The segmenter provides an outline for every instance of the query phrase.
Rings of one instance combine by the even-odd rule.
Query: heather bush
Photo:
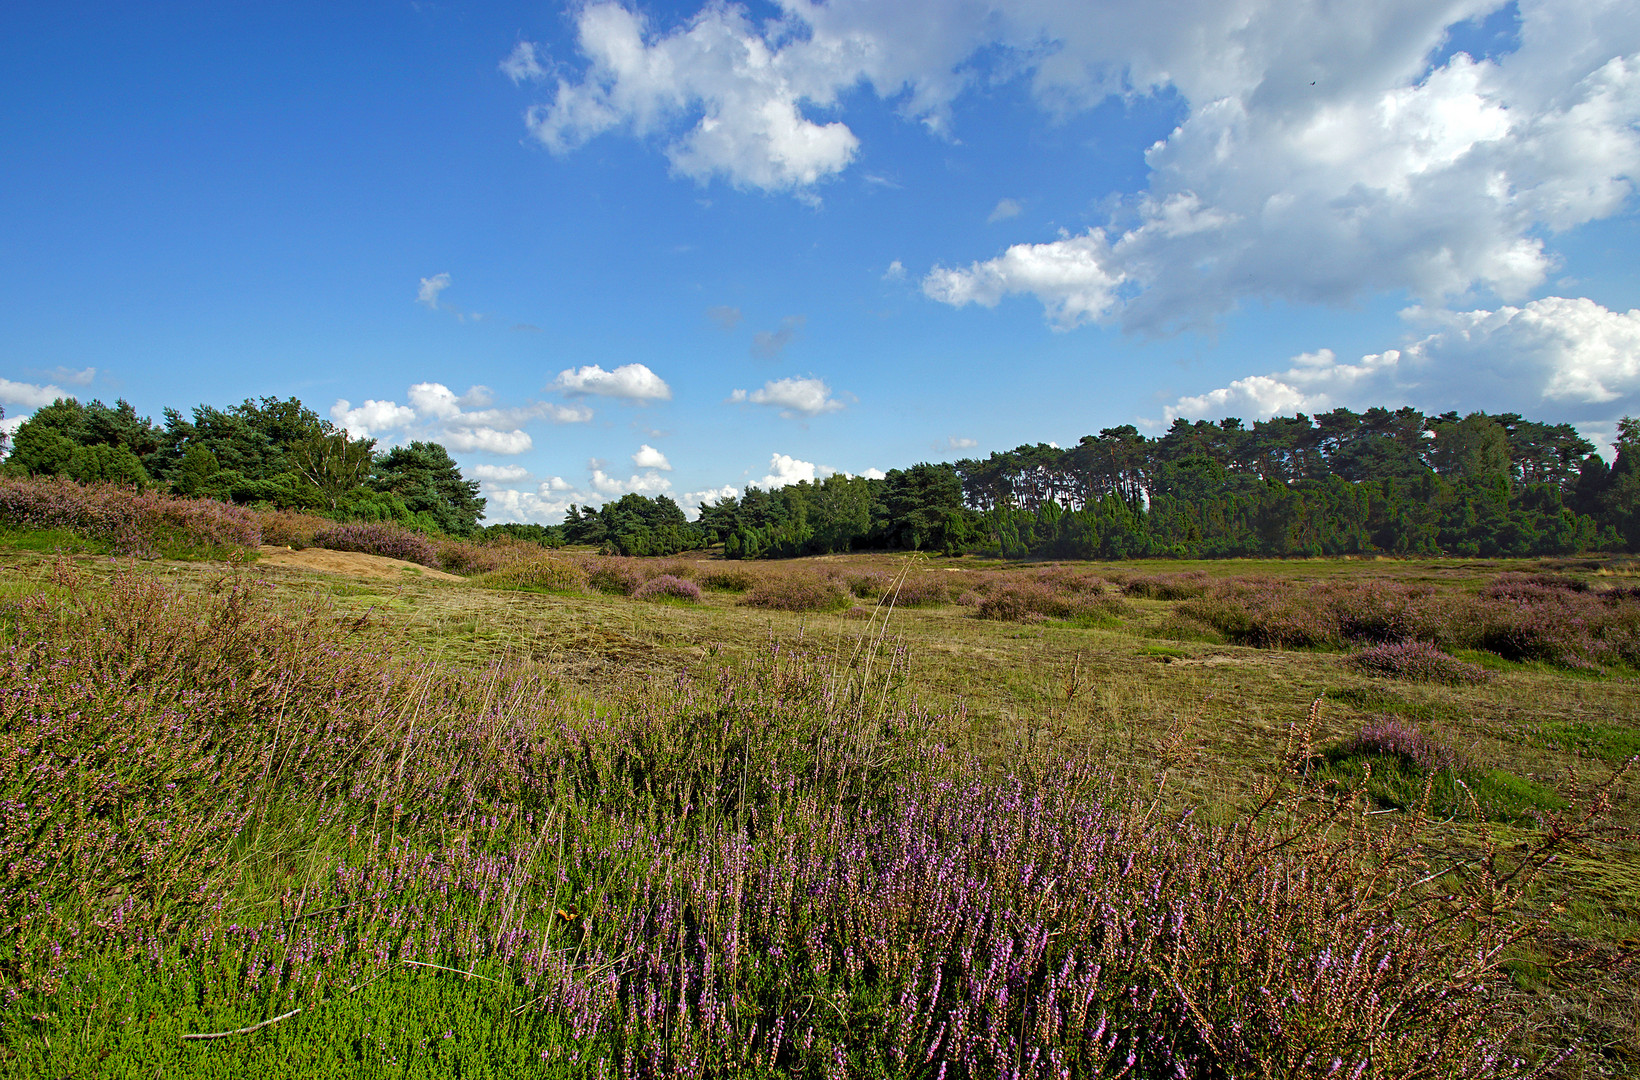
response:
[[[703,588],[724,592],[744,592],[752,589],[758,579],[752,572],[740,567],[713,568],[700,575],[700,583]]]
[[[590,586],[601,593],[631,597],[646,580],[643,564],[637,560],[618,556],[601,556],[587,563],[587,579]]]
[[[667,575],[693,582],[700,576],[700,570],[695,564],[681,561],[674,561],[658,567],[655,571],[655,576]]]
[[[950,591],[945,581],[931,574],[907,575],[887,593],[895,606],[910,608],[944,605],[950,601]]]
[[[1427,642],[1407,641],[1371,646],[1352,655],[1348,661],[1358,669],[1369,674],[1411,680],[1453,685],[1482,683],[1490,679],[1493,674],[1482,667],[1452,657]]]
[[[894,580],[892,576],[880,571],[868,571],[847,575],[844,580],[850,592],[855,596],[862,599],[873,600],[880,598],[890,589]]]
[[[1556,851],[1586,834],[1587,815],[1562,818],[1522,848],[1489,849],[1483,862],[1442,863],[1416,816],[1374,820],[1281,771],[1260,804],[1226,824],[1174,812],[1155,789],[1073,759],[1042,758],[1023,776],[993,777],[950,749],[955,722],[921,712],[850,666],[780,644],[740,668],[635,686],[604,709],[560,696],[528,668],[467,672],[397,660],[381,633],[322,607],[286,608],[238,577],[191,598],[126,574],[108,591],[69,581],[18,605],[16,643],[0,659],[0,1024],[10,1076],[177,1072],[182,1061],[251,1076],[321,1067],[343,1075],[416,1069],[469,1075],[1049,1077],[1527,1077],[1533,1063],[1516,1061],[1503,951],[1527,930],[1515,909]],[[267,1026],[269,1031],[201,1046],[182,1037]],[[903,657],[884,649],[873,671],[903,669]]]
[[[1119,583],[1124,595],[1149,599],[1170,601],[1185,600],[1200,596],[1209,589],[1209,581],[1205,573],[1198,571],[1182,574],[1166,574],[1144,575],[1125,579]]]
[[[1038,579],[1005,583],[992,588],[974,608],[974,615],[979,618],[999,621],[1032,622],[1048,619],[1077,620],[1097,620],[1118,614],[1124,609],[1120,598],[1103,593],[1083,592],[1066,594],[1054,590],[1050,582]]]
[[[587,587],[587,576],[583,568],[575,562],[565,558],[546,555],[539,555],[532,559],[510,563],[499,569],[480,574],[470,579],[473,584],[484,588],[537,590],[547,592],[580,592]]]
[[[1394,716],[1377,716],[1363,724],[1343,748],[1344,753],[1350,755],[1376,755],[1399,758],[1415,768],[1426,772],[1459,768],[1460,758],[1452,747],[1430,736],[1417,726]]]
[[[669,574],[662,574],[646,582],[634,591],[633,598],[640,600],[654,600],[671,599],[698,602],[702,599],[701,589],[695,582]]]
[[[788,573],[766,575],[741,599],[740,604],[753,607],[797,612],[820,611],[840,611],[851,605],[851,597],[838,581],[811,574]]]
[[[250,510],[207,499],[185,499],[108,484],[79,484],[64,477],[0,477],[0,523],[23,529],[63,529],[107,543],[118,554],[152,557],[162,554],[220,554],[223,549],[256,547],[263,541],[256,517]]]
[[[364,553],[416,563],[436,569],[440,564],[437,547],[426,535],[391,523],[348,523],[329,525],[315,532],[313,539],[314,545],[334,550]]]
[[[287,547],[298,550],[314,546],[314,536],[319,530],[331,527],[336,523],[329,519],[290,510],[256,510],[255,515],[261,530],[261,543],[269,545]]]
[[[448,572],[467,575],[497,570],[513,562],[522,561],[538,556],[542,550],[539,545],[502,540],[482,544],[440,537],[434,543],[439,568]]]

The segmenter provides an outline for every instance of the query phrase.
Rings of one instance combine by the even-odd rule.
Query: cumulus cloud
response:
[[[508,483],[529,478],[531,474],[525,467],[517,465],[499,465],[481,464],[466,471],[471,477],[488,483]]]
[[[896,281],[904,279],[906,275],[906,270],[901,260],[896,259],[890,263],[883,275],[883,280],[888,281]]]
[[[992,224],[1018,216],[1022,211],[1022,206],[1018,201],[1011,198],[1001,198],[987,217],[987,223]]]
[[[738,498],[741,493],[739,489],[731,485],[724,485],[717,488],[709,488],[704,490],[684,493],[678,496],[677,500],[680,506],[693,517],[698,518],[700,509],[706,503],[719,501],[726,498]]]
[[[437,441],[457,451],[476,451],[513,456],[533,448],[533,439],[522,427],[532,422],[577,423],[591,420],[591,409],[537,401],[519,407],[495,408],[491,389],[476,385],[459,395],[442,383],[421,382],[407,388],[408,406],[393,401],[369,399],[356,408],[346,399],[338,399],[329,412],[333,421],[356,438],[382,438],[396,432],[408,439]]]
[[[1598,426],[1640,406],[1640,310],[1613,312],[1586,298],[1549,297],[1522,305],[1457,312],[1405,311],[1408,321],[1430,332],[1406,345],[1343,363],[1328,348],[1302,354],[1284,371],[1248,376],[1202,394],[1182,397],[1163,410],[1165,423],[1179,416],[1214,419],[1233,415],[1253,419],[1346,407],[1412,404],[1427,411],[1461,410],[1514,411],[1536,417],[1558,417]]]
[[[440,294],[451,285],[452,281],[451,275],[445,271],[429,277],[421,278],[416,299],[417,303],[431,310],[437,310],[441,307]]]
[[[742,320],[742,312],[738,307],[719,305],[707,309],[706,315],[720,327],[728,332],[734,330]]]
[[[48,405],[56,399],[71,396],[58,386],[51,384],[42,385],[12,381],[4,378],[0,378],[0,404],[8,404],[32,410]]]
[[[533,42],[519,41],[511,52],[498,66],[515,84],[546,78],[547,70],[540,64],[537,54],[537,47]]]
[[[803,378],[790,377],[769,381],[760,389],[749,392],[742,389],[735,389],[728,400],[732,403],[748,403],[778,408],[782,416],[789,418],[798,415],[811,417],[844,409],[843,403],[832,397],[830,387],[822,379],[811,377]]]
[[[867,467],[860,475],[866,479],[877,480],[885,479],[887,474],[883,471],[874,467]]]
[[[644,443],[637,452],[632,455],[632,460],[635,466],[641,469],[649,469],[665,471],[671,471],[672,466],[662,452]]]
[[[1107,0],[905,0],[896,4],[784,2],[777,17],[754,22],[738,4],[709,4],[677,29],[659,32],[622,4],[601,0],[579,9],[576,40],[585,65],[528,116],[536,136],[559,152],[614,129],[662,141],[677,173],[699,179],[720,174],[740,186],[802,190],[850,165],[859,142],[840,120],[822,123],[804,111],[839,107],[861,85],[938,134],[956,130],[955,102],[974,83],[1019,77],[1045,113],[1061,118],[1114,98],[1162,97],[1180,113],[1176,127],[1146,151],[1147,181],[1117,198],[1111,220],[1076,236],[1024,237],[1001,252],[935,266],[923,279],[927,295],[948,304],[994,304],[1011,293],[1035,296],[1058,328],[1104,319],[1144,332],[1203,325],[1247,299],[1330,304],[1401,289],[1428,303],[1463,307],[1488,294],[1516,304],[1541,285],[1554,264],[1553,234],[1616,213],[1630,200],[1640,161],[1640,10],[1625,0],[1519,0],[1518,45],[1497,55],[1473,57],[1447,47],[1456,26],[1504,10],[1503,0],[1374,0],[1343,6],[1296,0],[1170,0],[1160,9]],[[1011,221],[1012,202],[1001,201],[992,220]]]
[[[777,330],[759,332],[754,335],[751,347],[753,355],[762,359],[772,359],[777,358],[798,333],[807,320],[803,315],[783,317]]]
[[[593,491],[605,498],[615,498],[631,493],[652,497],[670,492],[672,483],[657,470],[649,469],[623,479],[606,473],[601,462],[594,461],[589,464],[590,484]]]
[[[392,401],[369,399],[356,408],[346,399],[338,399],[330,409],[330,416],[337,425],[346,429],[353,438],[376,438],[386,432],[404,427],[416,422],[416,411],[408,406],[401,406]]]
[[[946,441],[946,448],[952,450],[960,450],[971,449],[978,446],[978,441],[972,438],[965,437],[949,436]]]
[[[776,452],[770,456],[770,473],[757,482],[757,486],[770,490],[802,482],[813,482],[835,474],[837,470]]]
[[[624,128],[641,137],[660,137],[674,172],[701,182],[720,176],[736,186],[772,191],[806,188],[841,171],[855,158],[859,139],[841,122],[818,123],[805,116],[804,105],[822,108],[834,105],[839,88],[825,77],[815,78],[789,46],[770,42],[738,6],[709,6],[683,27],[666,34],[655,33],[642,15],[612,1],[584,5],[576,19],[577,43],[588,64],[580,82],[559,80],[552,102],[529,110],[526,121],[533,136],[554,152],[565,152],[610,129]]]
[[[598,365],[589,365],[561,372],[552,386],[569,396],[590,395],[607,396],[631,402],[655,400],[671,400],[671,390],[667,383],[642,363],[628,363],[606,372]]]

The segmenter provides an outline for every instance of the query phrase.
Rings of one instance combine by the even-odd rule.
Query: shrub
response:
[[[984,595],[975,607],[974,615],[979,618],[1001,621],[1024,622],[1041,621],[1049,618],[1068,620],[1090,619],[1115,615],[1123,609],[1120,598],[1101,593],[1066,594],[1055,591],[1048,582],[1041,579],[1006,583]]]
[[[358,552],[409,561],[437,569],[440,563],[437,549],[431,540],[423,534],[391,523],[349,523],[331,525],[314,533],[314,544],[331,550]]]
[[[676,599],[694,602],[699,602],[702,598],[700,587],[692,581],[669,574],[663,574],[650,580],[637,588],[633,594],[635,599],[644,600]]]
[[[758,579],[751,571],[738,567],[707,570],[700,578],[700,584],[705,588],[716,591],[729,592],[744,592],[753,588]]]
[[[333,526],[335,522],[315,515],[287,510],[258,510],[256,515],[261,531],[263,544],[286,547],[300,550],[314,545],[314,536],[319,531]]]
[[[1477,684],[1491,679],[1492,673],[1481,667],[1452,657],[1427,642],[1407,641],[1397,643],[1372,646],[1352,655],[1348,660],[1352,665],[1369,674],[1410,680],[1451,684]]]
[[[483,544],[451,539],[439,539],[435,545],[440,568],[452,573],[471,574],[497,570],[511,562],[539,554],[539,546],[532,544],[526,545],[505,541]]]
[[[1124,595],[1156,600],[1175,601],[1190,599],[1201,595],[1207,591],[1209,583],[1207,576],[1204,572],[1197,571],[1185,574],[1148,575],[1127,579],[1119,584]]]
[[[950,592],[946,582],[930,574],[908,575],[897,586],[889,591],[888,595],[895,606],[909,608],[941,605],[950,602]]]
[[[1397,717],[1385,715],[1373,718],[1361,726],[1343,748],[1347,755],[1379,755],[1399,758],[1418,769],[1428,772],[1461,767],[1460,757],[1452,747],[1428,735],[1421,729]]]
[[[635,560],[616,556],[604,556],[593,561],[587,573],[587,579],[590,586],[600,592],[631,597],[646,579],[641,566]]]
[[[893,584],[893,577],[880,571],[869,571],[846,576],[844,580],[853,595],[862,599],[874,600],[883,596]]]
[[[740,602],[746,606],[798,612],[815,611],[841,611],[851,604],[850,596],[837,581],[812,575],[784,574],[769,576],[758,582]]]
[[[587,576],[581,566],[567,559],[550,556],[540,556],[531,560],[516,562],[473,578],[472,582],[480,587],[496,589],[521,589],[551,592],[579,592],[587,586]]]
[[[151,558],[163,551],[179,553],[259,546],[263,539],[256,515],[250,510],[207,499],[186,499],[107,484],[81,485],[65,477],[0,478],[0,523],[30,529],[64,529],[109,543],[117,553]]]

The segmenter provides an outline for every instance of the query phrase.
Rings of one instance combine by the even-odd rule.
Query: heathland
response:
[[[1640,562],[1627,555],[1535,559],[1391,558],[1050,563],[866,553],[753,564],[702,552],[640,560],[489,536],[484,543],[57,480],[3,480],[0,549],[0,1067],[7,1076],[170,1075],[1472,1077],[1632,1075],[1640,1065],[1640,803],[1625,772],[1640,749]]]

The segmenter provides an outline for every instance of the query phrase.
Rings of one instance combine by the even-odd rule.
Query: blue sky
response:
[[[0,399],[10,425],[58,394],[129,400],[142,412],[287,395],[384,444],[433,437],[486,484],[491,520],[557,520],[565,508],[639,491],[684,502],[838,470],[859,474],[1133,425],[1155,435],[1175,416],[1216,419],[1377,405],[1520,412],[1608,438],[1618,417],[1640,411],[1640,229],[1632,190],[1640,165],[1640,7],[1618,2],[1171,0],[1166,3],[926,0],[657,5],[602,3],[12,4],[0,24],[0,253]]]

